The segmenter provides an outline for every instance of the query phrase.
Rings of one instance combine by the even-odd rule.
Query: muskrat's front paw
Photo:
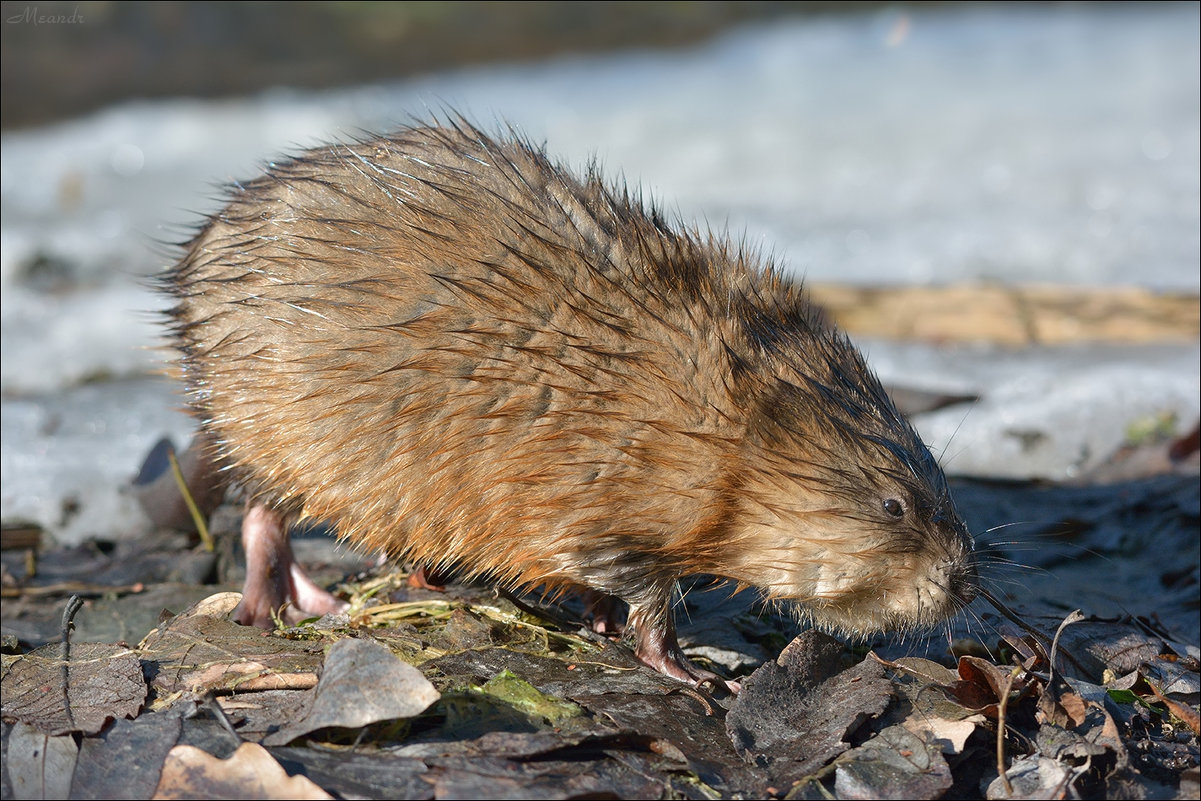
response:
[[[587,588],[582,594],[586,610],[586,615],[590,622],[591,630],[597,634],[608,635],[621,635],[625,629],[625,622],[623,618],[621,601],[615,596]]]

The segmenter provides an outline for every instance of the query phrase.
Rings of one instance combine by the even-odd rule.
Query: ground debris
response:
[[[312,693],[312,699],[303,718],[266,737],[263,742],[268,745],[284,745],[297,738],[324,728],[357,729],[382,721],[409,718],[422,712],[439,699],[440,694],[417,669],[400,661],[384,646],[373,641],[347,638],[337,641],[330,649],[325,662],[321,679]]]
[[[141,641],[140,650],[149,667],[152,687],[159,699],[170,699],[187,694],[242,692],[273,689],[305,689],[315,686],[323,657],[321,643],[269,636],[259,629],[238,625],[228,617],[240,599],[236,593],[224,593],[202,601],[185,612],[166,621]]]
[[[187,799],[191,798],[234,799],[327,799],[334,798],[304,776],[290,776],[278,762],[260,745],[245,742],[228,759],[219,759],[194,746],[178,745],[169,752],[163,767],[160,782],[153,797],[157,799]]]
[[[148,694],[139,659],[129,648],[118,645],[84,643],[73,646],[69,661],[63,662],[61,645],[48,645],[6,663],[2,684],[2,712],[4,719],[27,723],[50,735],[78,732],[88,734],[98,733],[110,719],[136,716]]]
[[[872,653],[815,632],[802,632],[749,598],[690,588],[678,613],[689,655],[714,669],[730,671],[778,654],[742,680],[737,698],[689,688],[644,668],[625,644],[581,629],[578,609],[499,595],[490,587],[448,583],[445,593],[409,588],[403,572],[354,573],[337,590],[351,601],[350,613],[268,633],[229,621],[239,596],[219,593],[174,616],[155,585],[117,600],[153,602],[156,626],[137,648],[72,643],[68,678],[73,727],[63,705],[60,644],[34,651],[9,637],[3,657],[3,797],[185,796],[260,797],[322,792],[341,797],[564,797],[985,798],[1025,797],[1186,798],[1196,796],[1201,655],[1195,644],[1195,497],[1199,490],[1174,480],[1126,485],[1121,491],[1004,489],[1017,505],[1044,510],[1047,521],[1076,522],[1036,562],[1067,575],[1089,573],[1066,555],[1083,547],[1145,568],[1118,610],[1068,607],[1081,584],[1051,582],[1005,595],[1027,628],[977,606],[952,634],[955,658],[944,652],[947,641],[876,642]],[[1059,636],[1055,670],[1049,668],[1050,641],[1067,607],[1088,612]],[[1002,497],[1002,489],[989,488],[968,501]],[[81,614],[100,609],[105,599],[92,595]],[[277,771],[266,785],[250,773]]]
[[[738,752],[748,761],[767,769],[775,781],[791,783],[813,772],[847,749],[856,730],[869,719],[880,715],[892,700],[892,687],[882,665],[872,659],[841,671],[842,644],[828,635],[809,630],[792,642],[775,662],[769,662],[743,682],[743,689],[726,718],[727,731]]]

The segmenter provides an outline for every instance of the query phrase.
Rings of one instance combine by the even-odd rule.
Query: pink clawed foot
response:
[[[635,622],[636,643],[635,654],[643,662],[660,673],[693,686],[708,684],[718,687],[723,687],[733,694],[737,694],[741,688],[739,683],[723,679],[713,672],[699,668],[691,663],[679,646],[673,620],[669,609],[664,620],[649,621],[642,615],[631,612],[631,620]]]
[[[407,584],[410,588],[427,590],[437,592],[445,592],[446,578],[435,568],[422,562],[417,564],[408,577]]]
[[[315,584],[295,559],[282,515],[262,505],[248,507],[242,523],[242,537],[246,558],[246,574],[242,601],[234,611],[233,617],[238,623],[269,629],[274,627],[273,613],[278,613],[283,622],[290,625],[306,618],[344,611],[349,606]]]
[[[626,625],[622,619],[620,600],[615,596],[590,589],[585,589],[582,594],[587,617],[591,622],[592,631],[599,634],[622,634]]]

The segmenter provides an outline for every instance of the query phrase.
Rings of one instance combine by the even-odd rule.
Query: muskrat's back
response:
[[[942,473],[846,339],[825,326],[796,286],[722,237],[674,230],[656,211],[605,185],[593,171],[579,180],[520,139],[496,140],[465,125],[408,129],[395,137],[314,149],[243,186],[192,242],[168,284],[180,301],[174,313],[192,404],[225,460],[258,501],[280,511],[332,521],[351,542],[432,562],[449,560],[512,582],[585,585],[629,600],[638,627],[661,630],[676,578],[689,573],[714,573],[802,603],[814,619],[851,632],[924,624],[940,619],[972,594],[971,543],[947,495]]]

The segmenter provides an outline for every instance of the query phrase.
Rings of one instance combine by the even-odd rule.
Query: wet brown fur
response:
[[[463,122],[407,129],[392,137],[314,149],[235,190],[230,203],[191,242],[166,284],[178,300],[172,319],[191,405],[219,445],[219,457],[255,496],[290,514],[333,521],[342,537],[365,547],[436,563],[451,560],[511,583],[590,586],[631,601],[638,622],[665,613],[679,576],[710,572],[800,603],[816,621],[851,632],[924,625],[944,617],[971,596],[975,580],[970,538],[955,512],[938,466],[846,339],[825,324],[797,286],[752,253],[718,235],[675,229],[654,209],[603,182],[594,169],[579,179],[518,137],[492,138]],[[926,597],[896,611],[886,600],[931,580]],[[905,520],[890,519],[880,504],[893,496],[905,502]]]

